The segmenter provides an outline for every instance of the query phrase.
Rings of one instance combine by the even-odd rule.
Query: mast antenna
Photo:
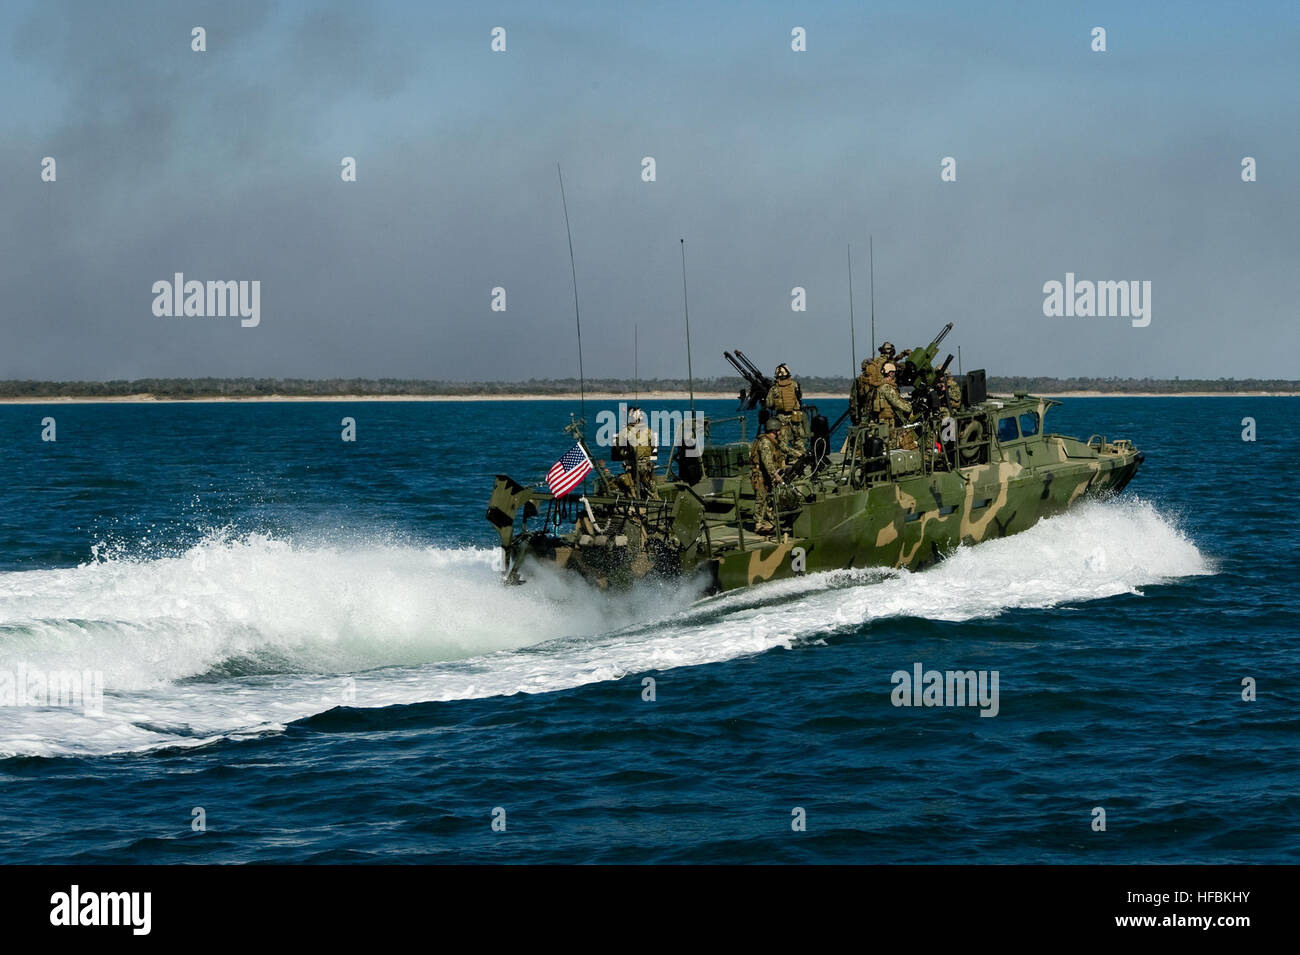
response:
[[[684,238],[680,239],[681,246],[684,308],[686,331],[686,338],[688,365],[688,377],[690,400],[690,411],[693,417],[694,409],[693,374],[691,360],[691,354],[689,320],[689,310],[687,294],[685,250]]]
[[[871,301],[871,332],[872,354],[874,355],[876,351],[875,338],[874,311],[874,242],[873,237],[869,237],[870,273]]]
[[[851,244],[847,246],[848,262],[848,276],[850,316],[851,345],[852,369],[851,378],[856,377],[857,369],[855,334],[855,328],[853,306],[853,297],[851,251]]]
[[[577,331],[577,343],[580,383],[580,406],[581,418],[585,423],[585,379],[583,368],[580,317],[576,270],[571,232],[561,168],[557,161],[557,167],[564,211],[571,263],[571,270],[573,283],[575,304],[575,320]]]

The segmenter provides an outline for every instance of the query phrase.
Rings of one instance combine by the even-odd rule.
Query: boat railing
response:
[[[748,439],[746,435],[748,420],[746,414],[737,415],[719,418],[704,418],[705,441],[706,446],[715,439],[714,434],[718,425],[738,424],[739,435],[738,440],[745,443]],[[729,430],[724,427],[724,431]]]

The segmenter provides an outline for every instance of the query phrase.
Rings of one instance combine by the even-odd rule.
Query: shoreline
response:
[[[366,402],[469,402],[492,401],[579,401],[578,393],[541,394],[527,393],[505,395],[495,394],[428,395],[263,395],[181,398],[146,394],[113,396],[44,396],[0,397],[0,404],[56,405],[61,404],[170,404],[326,402],[343,403]],[[1034,397],[1051,398],[1121,398],[1294,397],[1300,393],[1292,391],[1186,392],[1169,393],[1140,392],[1065,391],[1037,393]],[[657,401],[685,401],[690,396],[684,392],[645,392],[636,400],[642,403]],[[629,400],[627,395],[607,392],[593,392],[586,395],[587,399],[602,402],[617,402]],[[735,393],[697,392],[695,398],[702,400],[737,400]],[[805,400],[847,400],[847,395],[826,393],[806,394]],[[993,398],[1010,396],[990,394]]]

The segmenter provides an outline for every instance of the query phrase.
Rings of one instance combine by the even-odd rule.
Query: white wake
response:
[[[72,569],[0,573],[0,703],[6,675],[33,672],[102,673],[102,714],[72,707],[0,705],[0,755],[100,754],[200,743],[227,736],[274,731],[289,722],[342,705],[367,707],[559,690],[652,670],[724,661],[832,631],[854,632],[866,621],[905,614],[955,622],[1020,608],[1046,608],[1138,591],[1149,584],[1212,572],[1207,560],[1176,526],[1139,498],[1084,505],[1016,536],[965,549],[925,572],[850,571],[804,577],[703,600],[691,585],[649,587],[625,595],[599,593],[576,579],[533,570],[523,587],[502,587],[489,549],[452,550],[371,543],[310,546],[263,537],[216,534],[181,557],[136,560],[117,556]]]

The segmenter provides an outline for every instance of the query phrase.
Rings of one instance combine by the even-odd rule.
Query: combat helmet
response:
[[[880,345],[878,350],[880,353],[888,358],[893,358],[896,353],[894,345],[890,341],[885,341]]]
[[[781,423],[774,417],[770,417],[766,423],[765,427],[765,431],[769,433],[778,432],[781,430]]]
[[[775,370],[775,377],[779,379],[791,378],[791,374],[789,368],[785,363],[780,363]]]

